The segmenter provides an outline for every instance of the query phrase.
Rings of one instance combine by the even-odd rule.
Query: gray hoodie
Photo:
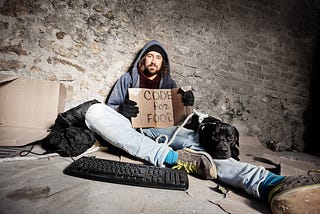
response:
[[[140,82],[140,77],[137,66],[140,60],[144,55],[146,50],[151,46],[156,45],[160,46],[163,50],[165,55],[164,58],[165,58],[169,61],[167,61],[168,65],[168,74],[162,77],[160,83],[159,88],[162,89],[168,89],[175,88],[177,87],[176,83],[171,77],[170,72],[170,68],[169,59],[166,51],[162,45],[161,43],[156,40],[152,40],[148,42],[147,42],[143,48],[141,50],[138,56],[134,62],[131,70],[126,73],[125,73],[118,79],[113,88],[107,100],[106,99],[106,104],[116,110],[117,110],[120,105],[123,104],[128,93],[128,88],[139,88]]]

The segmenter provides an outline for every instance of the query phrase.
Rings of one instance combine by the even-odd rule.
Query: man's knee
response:
[[[90,130],[95,122],[95,121],[99,120],[99,117],[101,120],[102,115],[106,114],[105,109],[105,104],[99,103],[95,104],[94,104],[89,107],[85,115],[85,123]]]

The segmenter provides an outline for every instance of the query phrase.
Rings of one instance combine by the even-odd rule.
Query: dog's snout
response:
[[[217,146],[217,152],[226,154],[227,152],[228,154],[228,148],[226,146],[219,144],[221,145]]]

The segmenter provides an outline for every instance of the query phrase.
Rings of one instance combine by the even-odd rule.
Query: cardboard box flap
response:
[[[4,74],[0,74],[0,84],[3,83],[8,82],[14,80],[18,78],[18,76]]]
[[[55,116],[55,120],[58,114],[59,113],[60,113],[64,112],[65,106],[65,102],[66,98],[67,90],[65,85],[60,83],[59,94],[58,104],[57,108],[57,112]]]
[[[21,146],[29,144],[42,139],[46,137],[49,133],[49,131],[47,130],[40,129],[24,128],[9,126],[0,126],[0,146]]]

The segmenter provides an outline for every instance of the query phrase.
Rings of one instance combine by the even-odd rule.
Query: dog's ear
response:
[[[239,132],[237,128],[235,127],[234,127],[236,135],[236,144],[239,148]]]
[[[200,124],[198,130],[197,129],[199,136],[206,136],[204,135],[208,134],[208,130],[209,126],[206,124]]]
[[[212,124],[200,124],[199,128],[198,129],[199,139],[199,143],[203,146],[205,146],[208,141],[210,141],[212,134],[214,125]]]
[[[239,155],[240,153],[238,148],[236,147],[235,147],[231,149],[231,157],[234,158],[234,159],[239,161],[240,159],[239,160]]]
[[[239,161],[240,160],[239,157],[240,152],[238,148],[239,146],[239,132],[236,127],[233,126],[235,133],[235,138],[233,144],[231,148],[231,156],[235,159]]]

